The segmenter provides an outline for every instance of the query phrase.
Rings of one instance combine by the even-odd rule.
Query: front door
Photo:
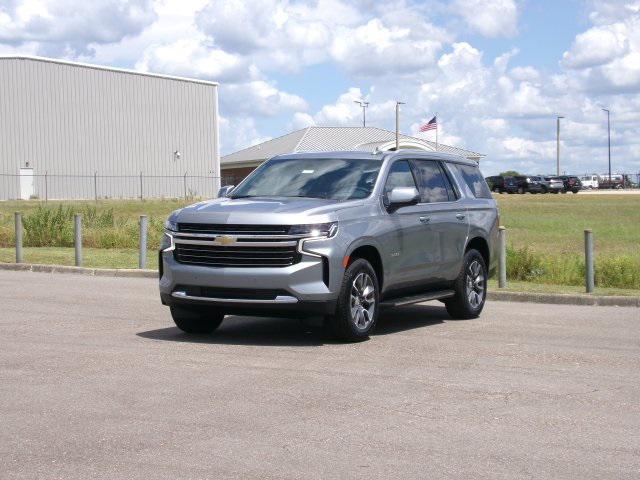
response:
[[[428,255],[433,252],[424,250],[424,245],[433,243],[435,239],[432,234],[433,230],[428,218],[424,217],[424,205],[410,205],[388,211],[385,221],[386,230],[379,239],[383,252],[385,268],[385,290],[396,290],[421,284],[425,276],[425,270],[432,260]],[[390,168],[385,184],[384,193],[385,197],[394,187],[404,187],[417,188],[413,173],[408,160],[397,160]]]

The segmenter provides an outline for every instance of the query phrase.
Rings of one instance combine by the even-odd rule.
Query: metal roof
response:
[[[128,74],[145,76],[173,80],[209,85],[214,86],[220,85],[216,82],[177,76],[138,71],[129,69],[120,68],[98,65],[51,58],[16,54],[18,55],[0,55],[0,60],[24,60],[35,61],[80,67]]]
[[[395,140],[395,132],[375,127],[347,127],[311,126],[235,152],[222,157],[220,162],[225,165],[260,162],[277,155],[296,152],[322,152],[348,150],[373,151],[375,148]],[[472,159],[478,159],[484,156],[483,154],[439,143],[438,152],[449,153]],[[400,141],[407,141],[423,145],[427,149],[436,150],[436,143],[419,138],[400,134]]]

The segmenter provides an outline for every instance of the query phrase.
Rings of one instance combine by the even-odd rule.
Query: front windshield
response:
[[[232,192],[231,198],[262,197],[303,197],[336,200],[362,199],[368,197],[372,192],[382,161],[375,159],[313,158],[275,158],[263,164]]]

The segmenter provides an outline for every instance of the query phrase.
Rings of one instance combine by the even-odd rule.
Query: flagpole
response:
[[[436,122],[436,151],[440,150],[439,149],[438,144],[438,128],[439,130],[437,116],[438,116],[438,112],[437,111],[435,116]]]
[[[404,102],[396,101],[396,106],[395,110],[396,118],[395,117],[396,122],[395,143],[396,144],[395,151],[399,150],[399,109],[400,105],[404,104]]]

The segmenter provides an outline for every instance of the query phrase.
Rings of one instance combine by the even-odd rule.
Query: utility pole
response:
[[[366,127],[366,108],[367,108],[369,104],[370,103],[362,100],[356,100],[353,102],[359,104],[362,109],[363,119],[363,127]]]
[[[399,115],[400,105],[406,104],[404,102],[396,101],[395,111],[396,117],[396,134],[395,138],[396,142],[396,151],[399,150]]]
[[[560,174],[560,119],[561,119],[565,118],[562,116],[557,116],[557,176],[561,175]]]
[[[609,188],[612,188],[611,171],[611,144],[610,121],[610,111],[607,109],[602,108],[603,111],[607,113],[608,136],[608,166],[609,184]]]

